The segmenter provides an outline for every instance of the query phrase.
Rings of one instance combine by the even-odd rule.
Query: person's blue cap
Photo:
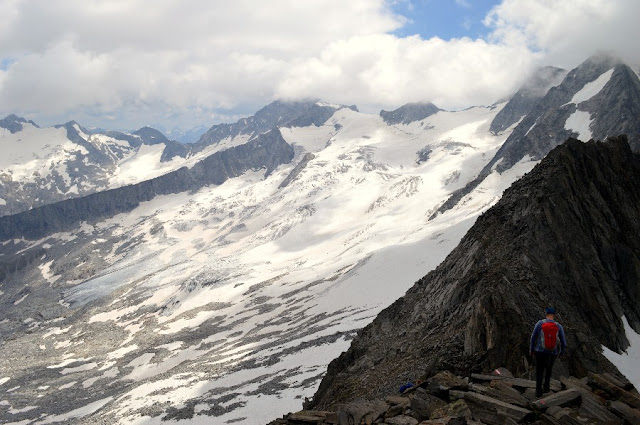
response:
[[[545,314],[556,314],[556,310],[552,307],[547,307],[545,310]]]

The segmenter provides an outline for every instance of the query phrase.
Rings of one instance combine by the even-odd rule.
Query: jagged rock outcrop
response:
[[[583,376],[589,371],[615,371],[614,367],[602,354],[602,345],[619,352],[629,346],[621,317],[626,317],[633,329],[640,331],[640,226],[640,156],[632,152],[624,136],[601,142],[584,143],[573,139],[554,149],[534,170],[512,185],[497,204],[481,216],[460,243],[440,266],[420,280],[401,298],[380,313],[372,323],[360,331],[348,351],[332,362],[314,398],[314,408],[325,408],[361,397],[376,397],[395,389],[408,380],[443,369],[465,374],[505,365],[519,375],[530,373],[528,350],[529,334],[546,305],[554,305],[558,310],[568,338],[568,356],[557,364],[554,372]]]
[[[531,112],[536,105],[546,94],[550,88],[560,83],[567,73],[564,69],[549,66],[538,69],[523,85],[496,116],[490,126],[490,131],[495,134],[503,132]]]
[[[539,101],[533,109],[516,127],[493,158],[483,169],[478,176],[463,188],[455,192],[438,210],[432,217],[453,208],[462,198],[476,188],[494,170],[502,172],[510,168],[527,156],[535,160],[541,159],[556,146],[560,144],[568,138],[580,136],[573,127],[586,127],[582,130],[591,133],[582,139],[603,140],[610,135],[628,134],[631,147],[634,151],[640,151],[640,80],[633,70],[618,59],[607,55],[598,55],[590,58],[566,75],[561,84],[550,89],[543,99]],[[588,86],[607,73],[611,72],[610,78],[599,91]],[[572,102],[577,94],[586,89],[576,103]]]
[[[95,222],[119,213],[130,211],[137,207],[141,202],[150,200],[157,196],[188,191],[193,191],[205,186],[213,184],[219,185],[231,177],[236,177],[249,170],[265,169],[268,176],[278,165],[290,162],[294,156],[294,150],[282,137],[278,129],[260,135],[248,143],[216,153],[195,164],[192,168],[183,167],[168,174],[136,184],[47,205],[11,216],[0,217],[0,240],[24,237],[28,239],[37,239],[49,234],[70,229],[82,222]]]
[[[380,115],[388,125],[405,124],[409,124],[409,123],[422,120],[442,110],[432,103],[428,102],[429,103],[408,103],[393,111],[389,111],[381,110]]]
[[[553,425],[559,424],[576,425],[580,424],[609,425],[636,424],[640,419],[640,396],[628,381],[609,374],[601,375],[590,373],[588,378],[563,377],[561,381],[552,381],[551,391],[537,400],[534,393],[535,381],[513,378],[502,374],[507,369],[501,368],[490,375],[473,375],[463,378],[443,371],[395,395],[388,395],[382,399],[365,400],[361,399],[338,405],[334,409],[322,411],[306,410],[285,415],[280,419],[270,422],[269,425],[353,425],[358,424],[419,425],[509,425],[521,423]]]

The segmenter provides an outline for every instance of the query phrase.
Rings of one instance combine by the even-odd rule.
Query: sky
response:
[[[489,105],[513,92],[538,66],[553,65],[571,69],[599,50],[611,51],[635,66],[640,51],[639,0],[349,0],[233,0],[55,0],[0,0],[0,118],[14,112],[44,126],[75,120],[86,126],[110,129],[134,129],[150,124],[163,130],[236,121],[276,99],[319,99],[333,103],[355,104],[365,112],[394,109],[407,102],[430,101],[444,109],[459,109],[475,105]]]

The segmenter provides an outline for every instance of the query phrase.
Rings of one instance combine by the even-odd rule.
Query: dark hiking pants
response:
[[[552,369],[556,358],[556,355],[552,353],[539,352],[535,352],[536,364],[536,396],[541,396],[543,392],[548,392],[550,388],[550,381],[552,373]]]

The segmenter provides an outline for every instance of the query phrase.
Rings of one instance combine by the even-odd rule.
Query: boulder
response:
[[[605,372],[601,376],[608,380],[608,381],[621,388],[628,391],[632,391],[636,388],[634,386],[627,378],[619,376],[615,376],[611,373]]]
[[[393,425],[416,425],[420,422],[414,418],[409,416],[398,416],[387,419],[386,418],[384,424]]]
[[[539,400],[532,402],[531,404],[535,409],[543,411],[551,407],[557,406],[562,407],[570,405],[578,405],[582,398],[581,392],[576,389],[569,389],[548,396]]]
[[[494,375],[510,378],[514,378],[514,375],[507,369],[503,367],[501,367],[494,370],[493,370],[491,374]]]
[[[578,411],[582,417],[600,421],[604,423],[612,425],[617,424],[622,424],[623,422],[615,415],[608,410],[600,401],[596,396],[583,394],[582,402]]]
[[[388,404],[392,406],[395,405],[400,405],[404,407],[408,407],[410,403],[410,399],[409,397],[399,396],[389,396],[385,398],[385,400]]]
[[[425,381],[425,382],[419,385],[420,387],[425,389],[429,393],[448,401],[448,392],[451,390],[461,390],[466,391],[468,388],[468,382],[464,379],[453,374],[447,371],[443,371],[438,373]]]
[[[580,391],[582,397],[582,401],[579,410],[580,415],[583,417],[600,421],[609,424],[621,424],[622,422],[619,418],[607,409],[605,400],[592,392],[590,387],[586,384],[587,380],[582,379],[578,379],[574,377],[562,377],[561,380],[562,384],[568,389],[574,389]]]
[[[372,423],[381,418],[388,408],[387,403],[381,400],[366,401],[364,400],[356,400],[337,411],[338,424],[343,425],[354,425],[362,423]]]
[[[616,399],[634,408],[640,408],[640,396],[634,393],[627,391],[611,382],[601,375],[595,374],[589,371],[588,376],[589,380],[588,382],[590,386],[601,389],[603,391],[612,399]]]
[[[518,391],[513,388],[502,381],[492,381],[490,384],[490,388],[494,390],[494,394],[493,397],[505,402],[512,404],[518,405],[524,407],[528,407],[529,400]]]
[[[617,414],[620,418],[624,419],[626,423],[631,424],[640,424],[640,410],[632,408],[626,404],[622,402],[618,401],[613,401],[610,406],[611,410]]]
[[[464,400],[458,400],[454,402],[435,410],[431,415],[430,419],[451,418],[459,418],[457,417],[472,418],[472,413],[467,404]]]
[[[302,411],[288,415],[288,423],[293,424],[310,424],[327,423],[327,418],[337,419],[334,412],[316,411]]]
[[[528,388],[523,392],[524,397],[531,401],[535,401],[537,399],[536,394],[536,390],[533,388]]]
[[[439,398],[428,393],[423,388],[417,388],[410,400],[410,407],[414,413],[414,417],[419,420],[425,420],[430,418],[433,411],[446,405],[446,403]]]
[[[474,418],[489,425],[502,425],[507,418],[511,418],[518,422],[533,414],[531,410],[511,404],[480,394],[472,392],[466,392],[452,391],[452,396],[465,401],[469,407]]]

